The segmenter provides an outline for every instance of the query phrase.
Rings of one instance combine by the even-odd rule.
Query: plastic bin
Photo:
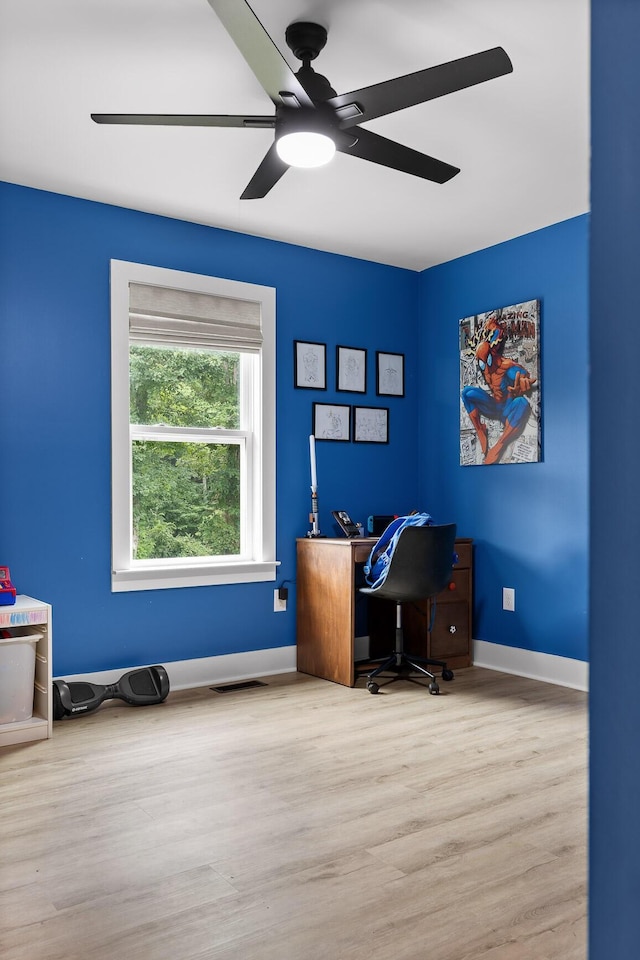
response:
[[[29,720],[33,713],[36,645],[41,636],[32,632],[21,633],[19,628],[0,629],[0,724]]]

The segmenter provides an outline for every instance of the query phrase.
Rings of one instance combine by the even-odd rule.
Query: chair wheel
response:
[[[430,694],[434,695],[438,695],[439,693],[439,687],[437,683],[435,682],[430,682],[429,685],[429,690]]]
[[[453,671],[445,667],[442,671],[442,679],[445,681],[451,681],[454,679],[454,675]]]
[[[372,694],[377,694],[379,691],[379,685],[373,681],[367,681],[367,687],[368,691]]]

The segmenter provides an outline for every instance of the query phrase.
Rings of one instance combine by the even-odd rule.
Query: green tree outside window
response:
[[[133,535],[134,557],[140,559],[234,555],[240,553],[240,448],[238,443],[135,439],[132,446],[133,482]],[[130,345],[130,419],[133,424],[151,426],[160,424],[173,427],[202,427],[238,430],[240,426],[240,366],[238,353],[217,351]]]

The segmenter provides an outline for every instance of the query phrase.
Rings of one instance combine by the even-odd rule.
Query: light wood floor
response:
[[[412,684],[396,683],[378,696],[301,675],[268,678],[268,686],[223,695],[207,689],[172,693],[163,705],[138,709],[108,701],[92,716],[55,723],[53,740],[0,749],[0,955],[6,960],[366,960],[583,960],[586,955],[586,694],[471,667],[433,697]]]

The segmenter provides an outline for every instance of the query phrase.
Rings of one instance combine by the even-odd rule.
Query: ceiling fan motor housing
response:
[[[319,133],[330,136],[339,130],[333,111],[320,103],[317,109],[298,108],[294,109],[283,107],[276,109],[276,137],[295,132],[302,131]]]
[[[295,75],[305,90],[308,95],[315,104],[321,103],[337,96],[336,92],[332,87],[326,77],[314,71],[312,67],[305,63],[296,73]]]

